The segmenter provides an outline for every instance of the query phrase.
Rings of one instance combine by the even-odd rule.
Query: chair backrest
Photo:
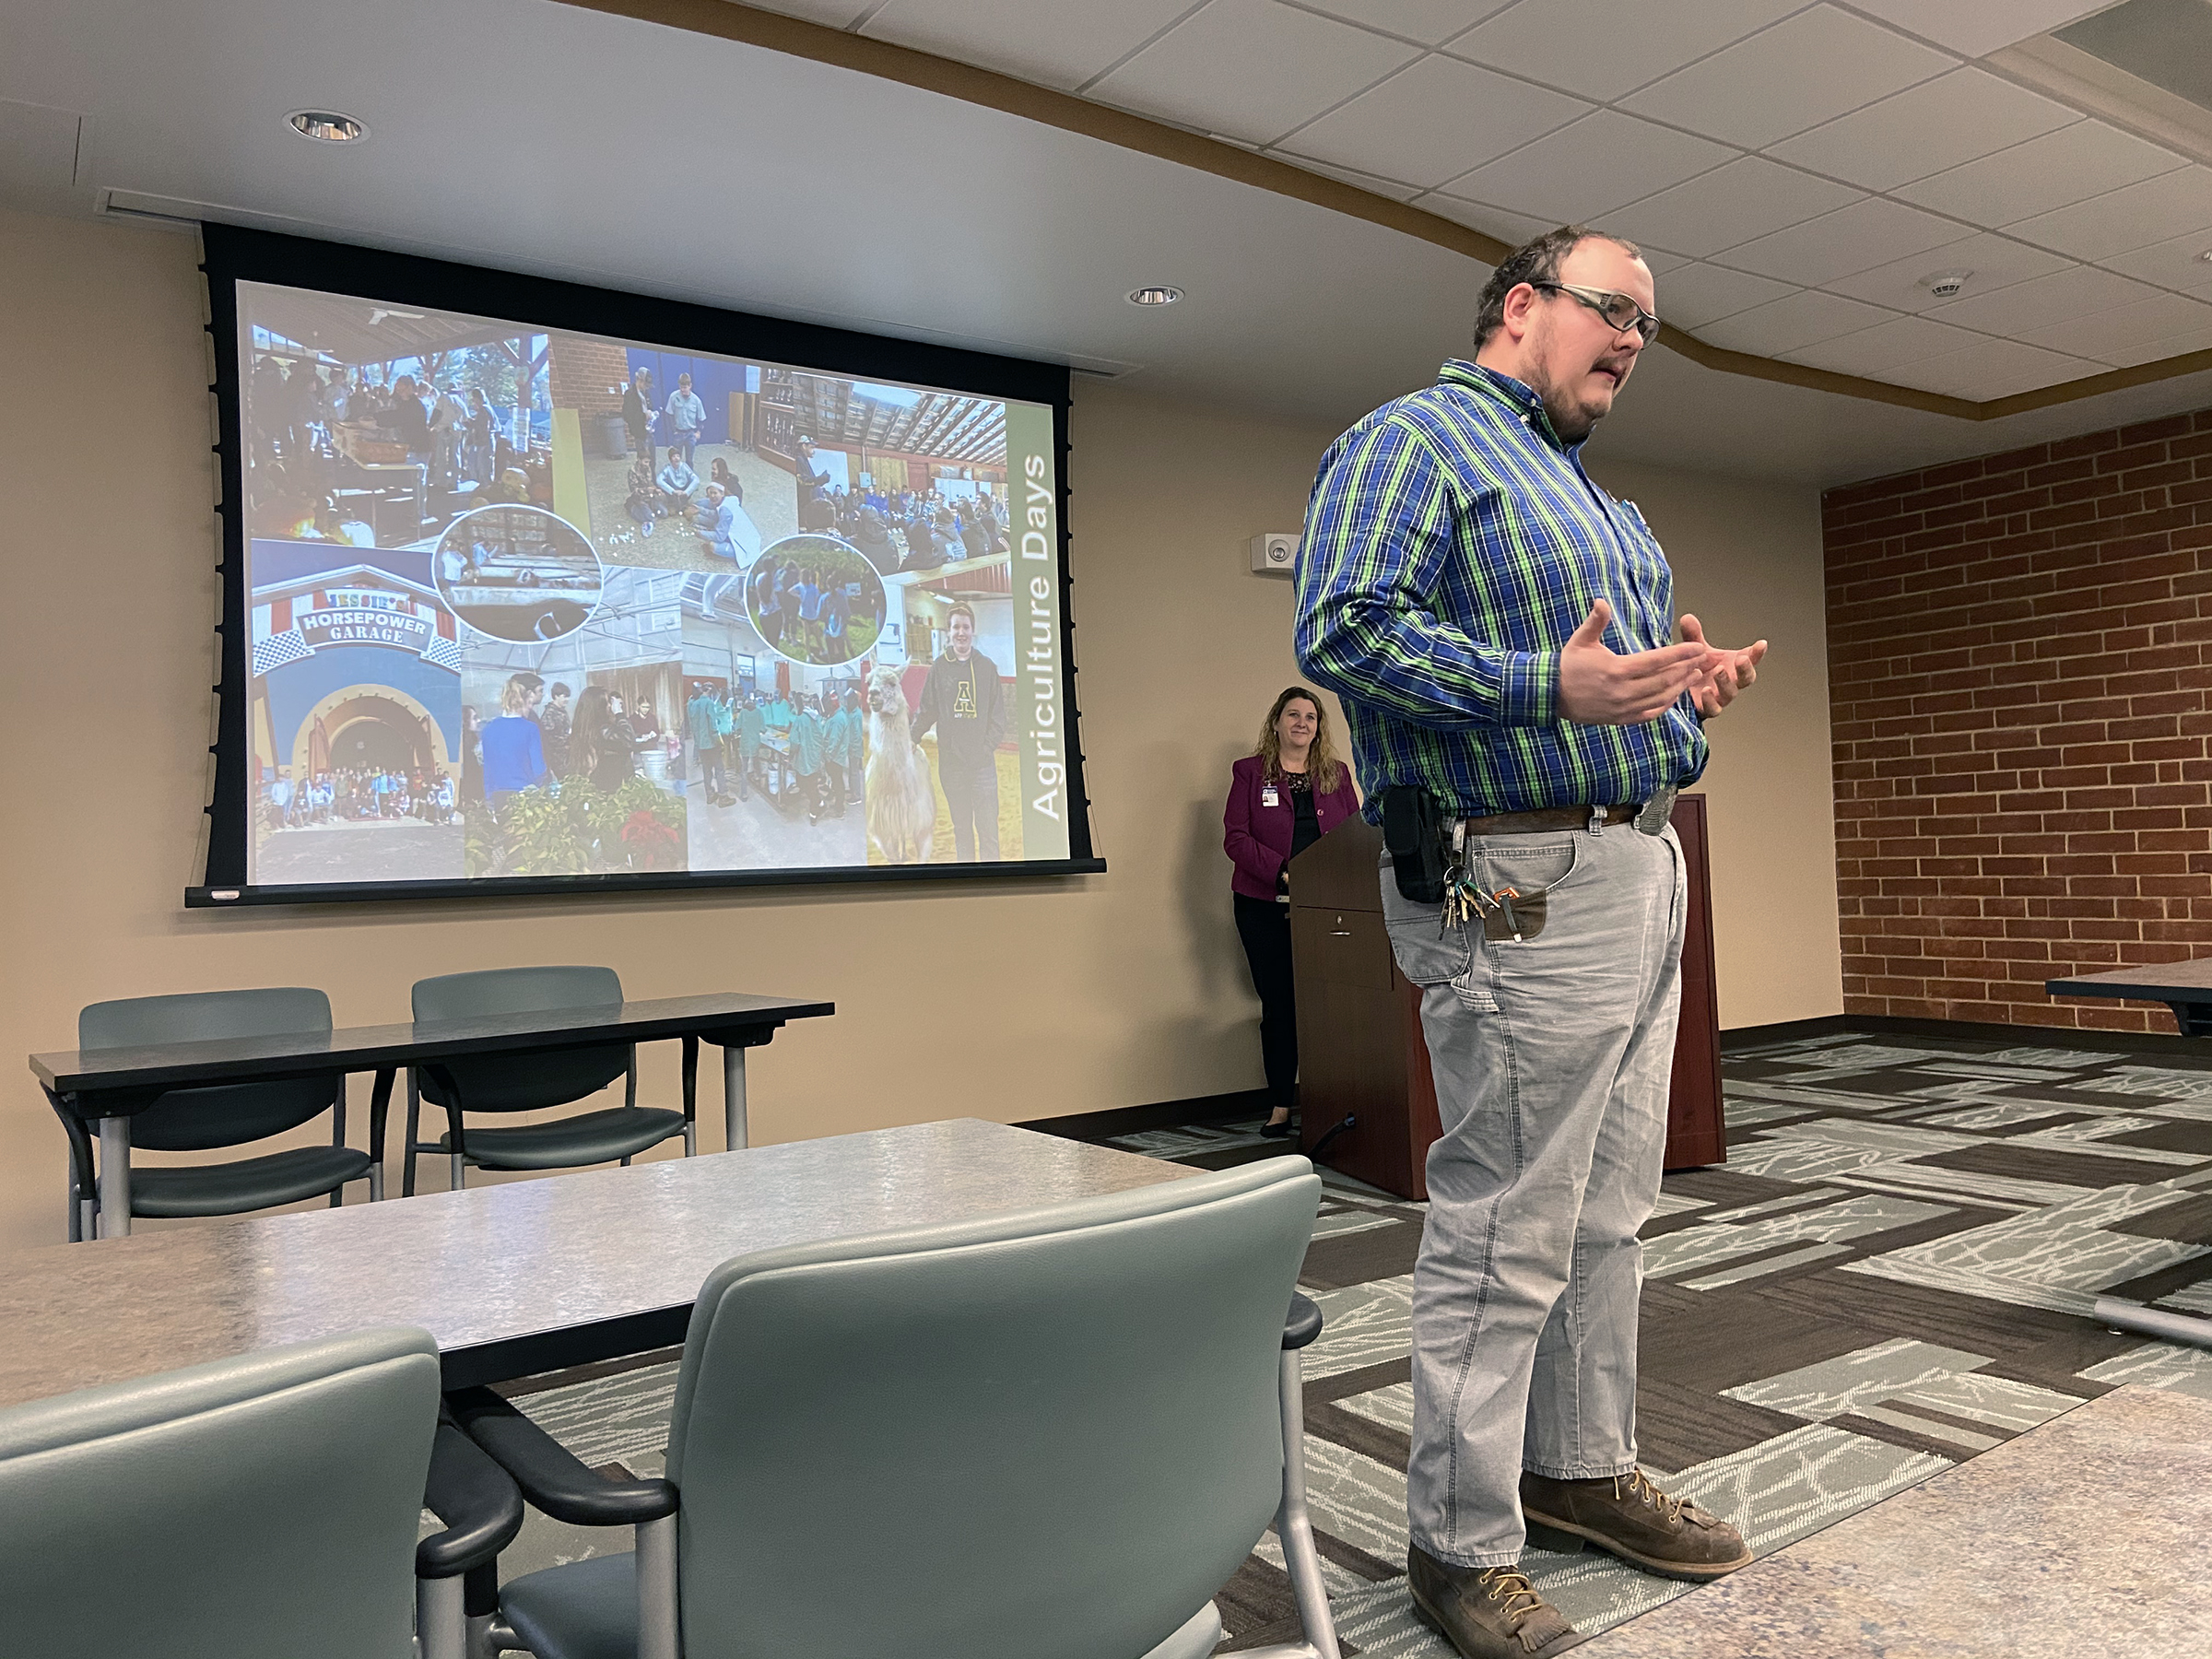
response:
[[[752,1659],[770,1654],[897,1653],[903,1659],[1133,1659],[1196,1615],[1250,1552],[1278,1505],[1282,1464],[1277,1382],[1282,1327],[1318,1206],[1320,1182],[1294,1156],[982,1222],[762,1253],[726,1263],[709,1276],[695,1307],[679,1372],[666,1469],[681,1488],[682,1618],[687,1659]]]
[[[413,1557],[439,1405],[440,1370],[434,1342],[421,1330],[393,1328],[285,1347],[0,1410],[0,1650],[46,1659],[109,1659],[124,1653],[200,1659],[406,1659],[410,1648],[414,1598]]]
[[[440,1062],[438,1069],[453,1079],[458,1100],[449,1100],[435,1071],[425,1067],[419,1074],[423,1096],[440,1105],[457,1104],[471,1112],[528,1111],[566,1104],[598,1091],[627,1072],[632,1053],[629,1044],[605,1044],[590,1048]],[[611,969],[594,966],[545,966],[486,971],[433,977],[417,982],[412,988],[412,1017],[419,1022],[617,1005],[624,1000],[618,975]]]
[[[317,988],[284,987],[196,993],[112,1000],[90,1005],[79,1013],[79,1044],[82,1049],[126,1047],[229,1038],[325,1034],[334,1027],[328,997]],[[288,1130],[333,1108],[342,1078],[324,1077],[170,1090],[131,1122],[133,1146],[159,1150],[197,1150],[239,1145]]]

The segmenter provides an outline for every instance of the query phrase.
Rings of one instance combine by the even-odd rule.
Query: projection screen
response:
[[[1096,871],[1077,736],[1064,525],[1065,369],[376,252],[209,226],[204,232],[224,493],[222,665],[206,873],[194,905]]]

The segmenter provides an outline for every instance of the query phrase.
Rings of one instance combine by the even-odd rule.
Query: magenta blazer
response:
[[[1224,847],[1233,863],[1232,891],[1257,900],[1274,899],[1277,876],[1289,855],[1297,818],[1288,791],[1277,788],[1276,806],[1265,805],[1264,761],[1255,755],[1236,760],[1224,813]],[[1324,835],[1359,808],[1348,765],[1335,792],[1314,794],[1315,816]]]

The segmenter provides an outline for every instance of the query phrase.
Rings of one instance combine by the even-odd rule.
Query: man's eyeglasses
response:
[[[1661,327],[1660,318],[1643,310],[1634,298],[1626,294],[1552,282],[1533,282],[1529,285],[1536,289],[1565,294],[1594,312],[1618,331],[1626,332],[1633,328],[1647,346],[1654,339]]]

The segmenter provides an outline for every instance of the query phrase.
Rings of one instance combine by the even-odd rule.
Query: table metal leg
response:
[[[130,1119],[122,1115],[99,1119],[100,1146],[98,1236],[103,1239],[129,1236],[131,1229],[130,1158]]]
[[[724,1047],[726,1145],[729,1149],[740,1149],[748,1146],[745,1048],[732,1041]]]
[[[2212,1319],[2152,1308],[2120,1298],[2101,1296],[2095,1300],[2091,1316],[2098,1322],[2111,1327],[2176,1342],[2212,1347]]]

